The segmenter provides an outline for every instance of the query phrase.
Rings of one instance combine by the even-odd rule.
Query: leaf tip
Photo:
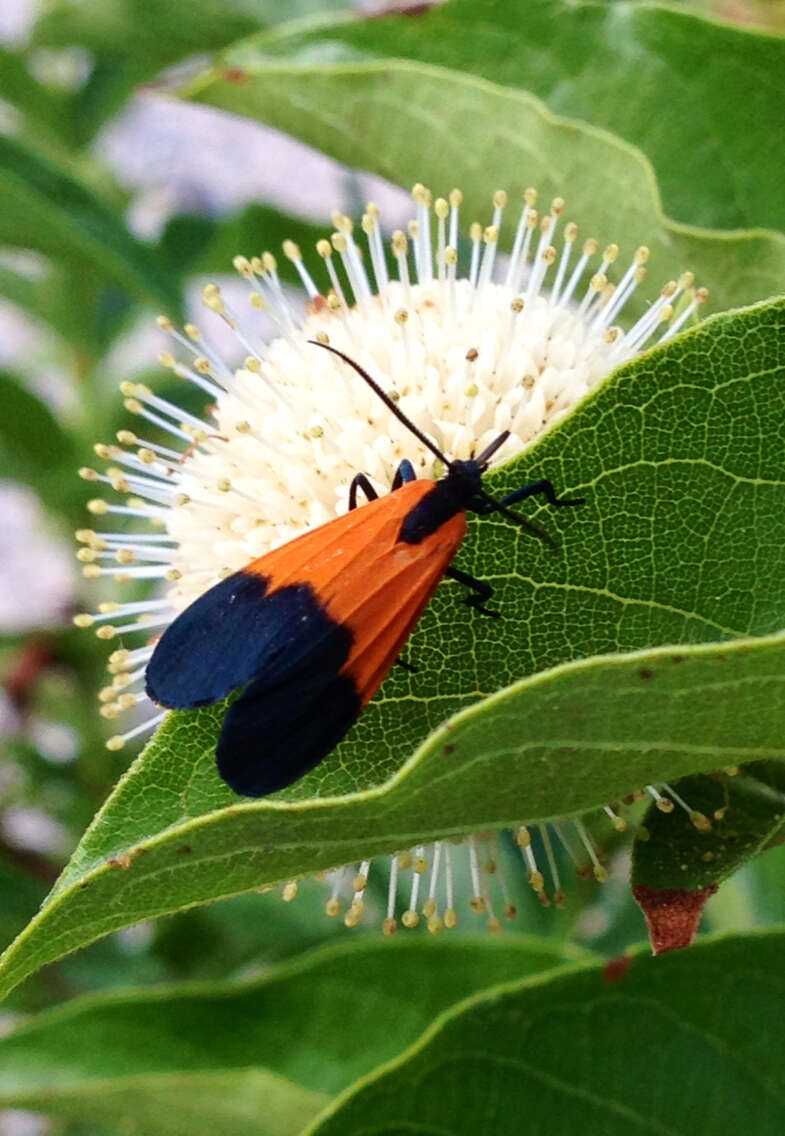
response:
[[[706,900],[717,890],[717,884],[713,883],[699,890],[677,889],[657,889],[635,884],[632,889],[633,895],[646,919],[653,954],[657,955],[690,946],[694,940]]]

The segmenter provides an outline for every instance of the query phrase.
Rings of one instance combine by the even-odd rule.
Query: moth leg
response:
[[[397,665],[401,667],[405,670],[410,673],[417,673],[419,668],[408,662],[399,656],[395,661],[395,665]]]
[[[541,479],[522,487],[500,500],[500,504],[507,506],[530,497],[542,494],[550,505],[557,507],[569,507],[582,505],[586,498],[564,499],[558,498],[551,480]]]
[[[490,617],[499,618],[500,612],[484,607],[485,601],[489,600],[493,594],[493,588],[486,582],[478,579],[452,566],[445,573],[446,577],[454,580],[462,584],[469,589],[469,593],[465,598],[465,603],[469,606]]]
[[[357,495],[359,490],[363,492],[369,502],[378,499],[378,494],[365,474],[359,473],[354,476],[351,484],[349,494],[349,512],[358,507]]]

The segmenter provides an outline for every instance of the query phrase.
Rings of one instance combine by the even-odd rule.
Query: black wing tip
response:
[[[324,673],[313,677],[311,690],[303,683],[288,689],[254,691],[253,683],[228,710],[216,749],[216,763],[220,776],[233,791],[244,797],[260,798],[289,787],[313,769],[336,747],[359,717],[361,706],[356,688],[348,676]]]

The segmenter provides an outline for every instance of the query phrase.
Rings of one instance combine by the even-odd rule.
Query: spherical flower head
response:
[[[230,368],[203,329],[190,323],[180,332],[166,316],[158,321],[174,342],[159,358],[164,366],[201,389],[210,405],[202,418],[186,412],[141,384],[123,383],[127,409],[140,421],[139,431],[120,431],[117,445],[98,445],[95,451],[110,464],[105,474],[85,468],[84,478],[110,485],[124,500],[95,499],[88,505],[92,514],[131,522],[134,531],[80,531],[86,576],[163,580],[164,594],[141,602],[103,604],[97,613],[77,616],[79,626],[97,625],[98,637],[123,641],[110,658],[111,685],[101,692],[101,713],[112,719],[144,702],[144,670],[155,646],[150,643],[178,613],[219,580],[290,539],[345,512],[351,478],[363,471],[380,494],[387,493],[401,459],[410,460],[419,476],[444,474],[429,449],[404,426],[353,370],[316,343],[340,349],[373,375],[400,409],[450,459],[467,459],[505,431],[510,433],[494,462],[513,457],[563,416],[611,371],[645,347],[675,334],[707,296],[688,273],[664,286],[639,319],[624,326],[624,309],[647,277],[648,250],[641,246],[623,263],[618,246],[580,238],[575,222],[564,223],[564,201],[557,197],[540,213],[535,190],[525,190],[508,258],[498,253],[508,203],[505,191],[494,193],[489,225],[471,224],[468,241],[460,239],[462,194],[457,190],[433,202],[429,189],[413,187],[414,215],[407,232],[395,231],[385,252],[378,208],[369,202],[360,227],[336,212],[332,237],[318,241],[313,275],[293,241],[282,247],[302,283],[305,302],[296,305],[283,290],[275,256],[235,257],[234,268],[248,284],[247,306],[235,310],[216,283],[204,287],[203,304],[234,331],[246,357],[239,368]],[[113,749],[155,726],[164,715],[157,713],[108,741]],[[524,858],[534,890],[543,893],[542,877],[527,843]],[[265,345],[256,329],[260,311],[272,319],[278,333]]]

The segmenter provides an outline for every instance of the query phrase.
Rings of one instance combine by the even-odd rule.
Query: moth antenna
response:
[[[397,406],[365,369],[349,356],[332,346],[315,340],[308,340],[309,343],[320,347],[333,353],[354,369],[356,373],[360,375],[395,417],[400,421],[448,468],[452,464],[439,449],[414,424]]]

